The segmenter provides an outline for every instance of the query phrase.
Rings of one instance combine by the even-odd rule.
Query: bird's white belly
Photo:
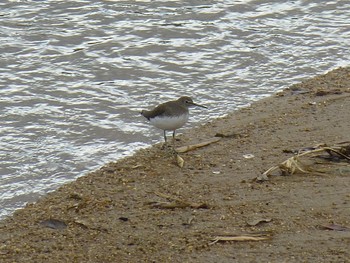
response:
[[[188,121],[189,115],[190,114],[184,114],[186,115],[182,115],[174,117],[167,117],[161,116],[163,117],[157,117],[150,119],[151,124],[160,129],[165,130],[173,131],[181,127]]]

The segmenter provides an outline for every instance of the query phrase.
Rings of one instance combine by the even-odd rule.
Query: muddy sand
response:
[[[137,152],[132,156],[107,165],[58,189],[0,222],[0,262],[262,262],[350,262],[350,163],[340,158],[309,158],[307,174],[296,170],[294,174],[282,176],[278,168],[266,181],[254,180],[265,171],[293,156],[297,150],[321,144],[333,145],[350,140],[350,68],[340,68],[295,85],[269,98],[261,100],[246,108],[238,110],[228,116],[187,131],[178,137],[177,146],[203,142],[216,136],[220,141],[180,155],[185,163],[180,169],[171,153],[160,149],[160,144]],[[323,152],[324,157],[331,156]]]

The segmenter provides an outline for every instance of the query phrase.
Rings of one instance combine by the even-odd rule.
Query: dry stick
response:
[[[300,157],[306,155],[315,153],[323,151],[327,151],[327,150],[335,153],[350,161],[350,157],[338,151],[331,147],[324,147],[317,149],[305,152],[306,153],[299,154],[296,156],[293,157]]]
[[[188,204],[184,203],[180,203],[176,202],[174,203],[160,202],[156,202],[158,203],[153,203],[152,206],[156,208],[170,209],[179,208],[185,208],[191,206]]]
[[[337,154],[350,161],[350,157],[334,149],[330,147],[323,147],[323,149],[331,151]]]
[[[178,147],[176,150],[176,152],[181,153],[183,153],[194,150],[198,148],[206,146],[210,144],[215,143],[221,140],[221,138],[219,137],[215,137],[207,141],[196,144],[184,146],[182,147]]]
[[[167,208],[183,208],[187,207],[198,208],[208,208],[208,205],[204,203],[193,203],[187,202],[178,198],[162,193],[155,191],[154,193],[158,196],[171,200],[175,201],[175,203],[159,203],[155,205],[156,207]]]
[[[223,241],[223,242],[230,241],[260,241],[270,239],[270,237],[264,236],[255,236],[245,235],[242,235],[238,236],[215,236],[217,237],[213,238],[213,241],[208,244],[211,245],[212,245],[218,242]]]

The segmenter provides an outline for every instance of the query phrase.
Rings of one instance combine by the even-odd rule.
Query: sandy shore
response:
[[[159,145],[137,152],[134,156],[108,164],[100,169],[63,186],[54,192],[16,212],[13,216],[0,222],[0,262],[325,262],[350,262],[350,230],[344,227],[350,228],[350,165],[346,162],[328,162],[326,172],[298,173],[288,176],[279,176],[279,170],[266,181],[257,183],[254,179],[268,169],[294,155],[293,151],[323,143],[330,145],[350,140],[350,68],[341,68],[291,87],[269,98],[256,102],[250,107],[236,111],[228,116],[191,130],[180,136],[177,145],[184,145],[201,142],[216,136],[222,138],[219,142],[180,155],[185,161],[183,168],[178,167],[172,155],[160,149]],[[222,239],[238,238],[245,241],[233,241],[217,240],[218,235]],[[316,159],[310,165],[315,166],[324,161]]]

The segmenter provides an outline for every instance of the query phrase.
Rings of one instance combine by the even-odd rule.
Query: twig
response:
[[[208,204],[204,203],[193,203],[182,200],[176,197],[171,196],[163,193],[158,192],[154,192],[156,195],[170,200],[174,202],[152,202],[152,206],[154,207],[167,209],[182,208],[190,207],[193,208],[198,209],[200,208],[207,209],[209,208]]]
[[[323,149],[328,150],[337,154],[350,161],[350,157],[332,148],[328,147],[324,147]]]
[[[189,145],[176,148],[176,152],[181,153],[183,153],[194,150],[198,148],[206,146],[210,144],[215,143],[221,140],[221,138],[217,137],[215,137],[207,141],[196,144]]]
[[[219,236],[215,236],[209,244],[210,245],[212,245],[218,242],[238,241],[258,241],[267,240],[271,238],[271,237],[265,234],[261,234],[248,234],[234,235],[236,234],[231,235]]]

